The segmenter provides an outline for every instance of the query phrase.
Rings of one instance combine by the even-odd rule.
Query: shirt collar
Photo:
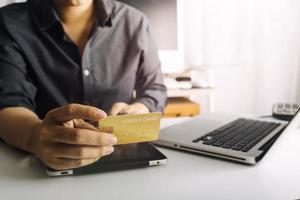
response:
[[[112,0],[95,0],[96,4],[96,10],[97,20],[98,26],[112,26],[112,21],[111,16],[113,5]]]
[[[40,28],[43,30],[47,30],[54,26],[56,23],[60,21],[59,17],[56,13],[51,0],[28,0],[28,3],[33,10],[33,11],[36,15],[36,19]],[[94,0],[96,4],[96,25],[99,26],[107,26],[111,27],[112,25],[111,14],[113,5],[112,0]]]

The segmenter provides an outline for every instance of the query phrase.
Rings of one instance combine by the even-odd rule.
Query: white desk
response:
[[[291,200],[300,198],[300,131],[296,131],[282,136],[278,142],[271,149],[261,163],[255,166],[248,166],[191,154],[160,148],[160,149],[169,159],[168,164],[149,168],[73,177],[50,178],[46,176],[41,164],[33,157],[13,149],[1,143],[0,148],[0,199],[4,200],[8,199],[37,200],[47,199],[51,200],[68,199],[76,200],[81,199],[87,200],[89,199],[102,200],[117,199],[139,200],[150,199],[178,199],[197,200],[202,199],[255,200],[261,199],[280,200]],[[164,120],[163,125],[175,123],[177,120],[168,121]]]

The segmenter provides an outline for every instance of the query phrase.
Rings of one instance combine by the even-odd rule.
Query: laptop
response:
[[[200,117],[165,128],[161,130],[159,140],[153,143],[160,146],[201,154],[214,157],[253,165],[260,161],[280,135],[281,134],[286,134],[294,125],[300,121],[299,109],[293,118],[290,122],[285,122],[276,120],[260,118],[254,118],[226,115],[214,113],[210,114],[206,117]]]
[[[111,171],[139,168],[158,165],[167,163],[167,157],[158,150],[150,143],[146,142],[146,143],[131,144],[125,145],[118,145],[114,147],[115,151],[111,155],[103,157],[95,163],[88,166],[83,167],[75,169],[63,170],[55,170],[47,167],[47,174],[50,176],[81,175]]]

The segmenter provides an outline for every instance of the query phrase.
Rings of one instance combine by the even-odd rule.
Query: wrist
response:
[[[31,153],[35,154],[37,148],[39,143],[39,132],[40,132],[43,125],[43,121],[41,120],[39,120],[31,124],[28,133],[28,137],[25,146],[26,150]]]

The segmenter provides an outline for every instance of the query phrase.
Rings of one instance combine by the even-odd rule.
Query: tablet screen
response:
[[[104,172],[107,171],[119,170],[132,168],[143,167],[149,166],[149,161],[156,161],[168,159],[150,143],[146,142],[147,143],[143,143],[124,145],[118,145],[114,146],[115,150],[113,153],[100,159],[100,160],[95,163],[91,165],[79,168],[73,170],[73,174],[76,175]],[[54,172],[56,170],[47,169]]]

